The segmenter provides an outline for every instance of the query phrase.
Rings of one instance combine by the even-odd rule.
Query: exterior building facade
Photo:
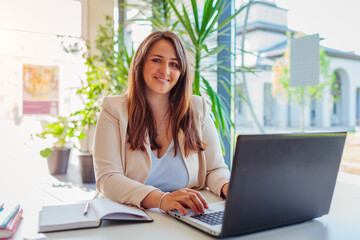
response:
[[[284,54],[288,39],[287,32],[296,33],[297,31],[288,28],[287,23],[287,9],[280,8],[272,1],[255,1],[250,9],[245,38],[245,50],[253,53],[245,55],[244,65],[251,68],[255,73],[246,73],[246,79],[250,96],[254,109],[259,120],[264,126],[276,129],[287,128],[297,128],[300,124],[300,108],[297,104],[293,104],[286,102],[282,102],[272,96],[271,90],[272,74],[272,67],[277,59]],[[340,95],[339,101],[333,101],[331,89],[330,87],[325,88],[322,99],[307,102],[305,107],[304,122],[305,127],[314,127],[323,128],[336,127],[346,129],[353,129],[360,124],[360,56],[352,52],[345,52],[334,49],[323,47],[327,55],[331,57],[330,71],[334,73],[336,77],[336,81],[339,86],[338,94]],[[250,115],[246,104],[239,98],[236,105],[236,122],[241,126],[252,126],[253,120]],[[237,43],[238,45],[242,38],[243,29],[241,21],[237,21]],[[238,19],[244,19],[244,12]],[[241,66],[241,61],[236,66]],[[320,77],[320,82],[325,80]]]

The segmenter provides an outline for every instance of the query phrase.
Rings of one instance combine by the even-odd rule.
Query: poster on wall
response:
[[[49,66],[33,65],[23,64],[23,114],[49,114],[56,115],[58,114],[59,96],[59,70],[58,66]]]

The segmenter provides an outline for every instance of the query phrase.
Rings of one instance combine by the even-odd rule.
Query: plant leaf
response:
[[[47,148],[45,149],[40,151],[40,155],[45,158],[47,158],[51,156],[52,152],[53,151],[49,148]]]

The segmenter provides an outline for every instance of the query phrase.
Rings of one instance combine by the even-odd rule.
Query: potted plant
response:
[[[98,107],[94,105],[94,102],[92,102],[86,105],[84,108],[71,115],[77,118],[77,120],[75,123],[75,130],[81,133],[77,136],[78,144],[74,146],[81,152],[78,156],[79,161],[80,171],[83,183],[95,183],[95,177],[93,163],[92,148],[92,144],[97,118],[97,113],[99,112]]]
[[[95,54],[91,54],[90,48],[87,44],[88,51],[84,54],[85,64],[87,68],[86,75],[86,79],[82,81],[82,86],[76,93],[81,99],[83,103],[83,107],[71,115],[76,119],[75,124],[74,131],[81,133],[77,135],[78,143],[76,146],[81,153],[78,155],[81,174],[83,183],[95,183],[92,153],[92,146],[95,128],[99,112],[99,107],[104,96],[120,94],[125,88],[127,80],[128,72],[134,53],[132,48],[129,52],[126,46],[123,37],[118,37],[114,30],[112,17],[106,16],[106,21],[105,25],[99,25],[98,29],[98,33],[96,41],[96,49],[99,51]],[[121,31],[121,26],[118,31]]]
[[[50,138],[55,139],[51,147],[47,147],[40,151],[40,155],[45,158],[47,158],[49,173],[52,174],[66,174],[68,165],[69,158],[71,147],[71,140],[74,135],[74,131],[73,122],[69,121],[68,117],[62,117],[58,116],[56,120],[51,122],[45,121],[41,121],[42,128],[42,132],[35,135],[42,139],[46,139]]]

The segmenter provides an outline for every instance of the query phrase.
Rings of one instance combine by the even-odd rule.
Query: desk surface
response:
[[[343,240],[343,239],[350,240],[360,239],[360,177],[341,173],[338,179],[329,215],[310,221],[303,223],[247,235],[236,237],[232,239],[290,239]],[[146,211],[155,221],[151,223],[142,223],[130,224],[107,222],[103,222],[100,228],[87,229],[50,233],[45,235],[50,239],[88,239],[92,240],[101,239],[185,239],[213,239],[212,237],[177,220],[167,215],[163,215],[156,209],[150,209]],[[15,236],[14,239],[23,239],[23,237],[35,234],[37,230],[38,220],[38,213],[42,205],[55,204],[68,201],[68,199],[77,200],[81,200],[90,199],[94,192],[91,186],[81,186],[66,184],[53,178],[50,186],[48,183],[26,188],[26,190],[22,191],[13,192],[10,200],[16,199],[21,205],[24,210],[23,219]],[[206,198],[211,202],[219,200],[217,197],[208,192],[203,192]]]

